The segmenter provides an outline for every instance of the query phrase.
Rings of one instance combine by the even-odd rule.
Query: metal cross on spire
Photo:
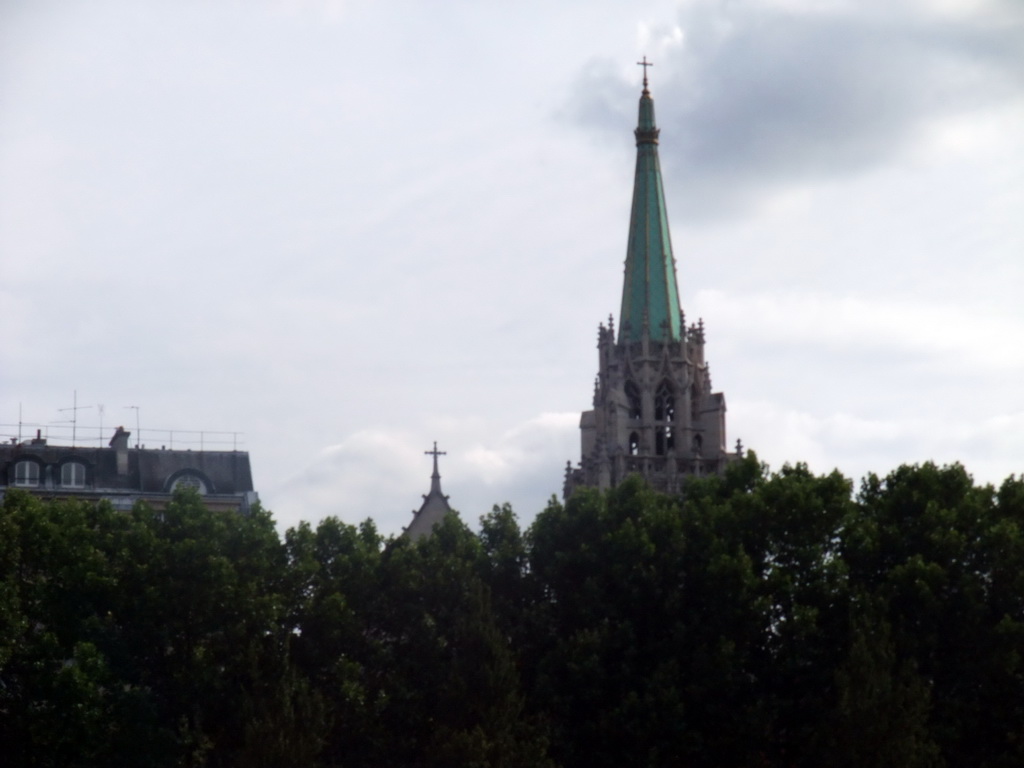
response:
[[[438,463],[437,458],[441,455],[446,455],[446,451],[438,451],[437,447],[437,443],[438,442],[434,441],[433,446],[433,450],[423,452],[426,455],[432,455],[434,464],[434,475],[438,477]]]
[[[635,63],[639,66],[643,66],[644,70],[643,83],[644,89],[647,89],[648,85],[647,68],[654,66],[653,62],[647,62],[645,55],[642,61]]]

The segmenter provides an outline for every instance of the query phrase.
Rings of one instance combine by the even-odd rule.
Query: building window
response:
[[[670,423],[674,421],[674,407],[675,409],[674,394],[672,388],[668,382],[663,382],[659,387],[655,396],[655,420]]]
[[[658,425],[655,436],[655,451],[658,456],[664,455],[674,449],[674,442],[673,425],[675,417],[675,402],[673,389],[670,383],[666,381],[660,384],[655,394],[654,407],[654,416]]]
[[[205,495],[208,490],[204,481],[197,475],[189,473],[190,474],[184,474],[175,479],[171,486],[172,493],[175,489],[188,487],[195,488],[200,495]]]
[[[634,432],[630,434],[629,441],[629,455],[634,456],[639,455],[639,438],[638,433]]]
[[[40,466],[37,462],[24,460],[18,462],[15,466],[15,478],[14,482],[16,486],[38,486],[40,479]]]
[[[675,449],[673,428],[669,426],[667,427],[659,427],[656,429],[655,446],[656,454],[660,456]]]
[[[640,392],[636,384],[629,380],[625,385],[625,394],[627,402],[628,414],[629,419],[634,420],[642,420],[642,409]]]
[[[61,466],[61,485],[65,487],[80,488],[85,486],[86,469],[85,465],[79,462],[67,462]]]

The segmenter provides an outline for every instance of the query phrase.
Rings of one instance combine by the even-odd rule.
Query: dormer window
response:
[[[17,486],[30,487],[38,486],[40,479],[40,466],[37,462],[29,460],[21,460],[15,466],[14,484]]]
[[[84,464],[72,461],[64,463],[61,467],[61,485],[65,487],[74,488],[84,488],[86,480],[86,468]]]
[[[205,495],[208,491],[206,484],[197,474],[186,473],[181,475],[173,481],[170,489],[172,492],[178,488],[184,488],[188,487],[195,488],[200,495]]]

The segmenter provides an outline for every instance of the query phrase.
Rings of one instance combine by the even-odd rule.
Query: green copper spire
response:
[[[679,298],[659,158],[657,150],[659,131],[655,124],[653,101],[647,87],[646,67],[651,65],[645,61],[644,87],[639,103],[639,122],[636,130],[637,158],[619,329],[619,342],[639,341],[645,334],[655,341],[678,341],[681,336]]]

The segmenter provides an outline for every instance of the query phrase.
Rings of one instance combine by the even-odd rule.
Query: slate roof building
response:
[[[208,508],[247,511],[258,498],[254,490],[249,455],[243,451],[177,450],[133,448],[129,445],[130,432],[118,427],[107,447],[87,447],[50,444],[38,431],[34,439],[0,444],[0,498],[8,488],[20,488],[46,498],[106,499],[119,509],[129,510],[136,501],[145,501],[155,506],[166,505],[176,487],[189,484],[198,490]]]
[[[443,451],[438,451],[436,440],[433,449],[424,453],[433,456],[433,472],[431,478],[431,484],[429,493],[423,496],[424,501],[419,509],[413,511],[414,518],[403,531],[403,535],[415,541],[420,538],[431,534],[435,525],[441,522],[448,513],[453,511],[448,502],[448,498],[441,490],[438,466],[438,456],[447,454]]]
[[[726,450],[725,395],[713,391],[709,367],[705,359],[705,328],[702,320],[687,327],[680,301],[658,152],[659,132],[655,122],[654,104],[648,88],[646,62],[636,135],[637,157],[618,335],[612,317],[598,328],[599,371],[595,383],[592,408],[581,415],[581,461],[577,467],[567,464],[563,492],[567,499],[577,487],[612,488],[633,472],[642,475],[655,490],[678,492],[687,476],[719,472],[743,451],[738,441],[735,454]]]

